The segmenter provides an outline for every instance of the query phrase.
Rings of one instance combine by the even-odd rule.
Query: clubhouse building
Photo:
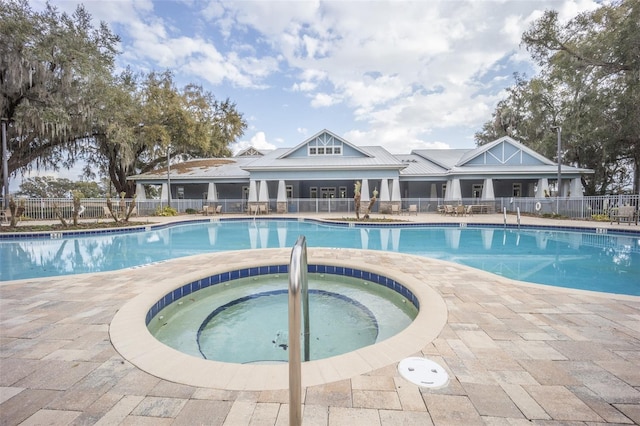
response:
[[[395,155],[380,146],[357,146],[327,130],[323,130],[292,148],[282,148],[266,151],[249,148],[230,158],[199,159],[171,165],[170,170],[166,168],[130,177],[137,185],[137,200],[147,200],[145,185],[162,185],[160,200],[197,200],[203,204],[218,205],[223,204],[226,212],[246,212],[259,205],[278,213],[312,210],[311,204],[327,204],[327,208],[336,211],[352,211],[356,181],[361,184],[361,206],[368,206],[370,198],[377,194],[376,212],[390,212],[393,205],[403,205],[412,200],[421,200],[421,211],[434,211],[437,204],[481,203],[489,205],[497,198],[533,197],[543,199],[550,196],[556,186],[559,165],[509,137],[503,137],[485,145],[472,149],[416,149],[407,154]],[[581,177],[594,171],[561,165],[561,195],[572,198],[584,196]]]

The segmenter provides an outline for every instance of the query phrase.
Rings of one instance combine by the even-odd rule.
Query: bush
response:
[[[178,215],[178,213],[174,208],[167,206],[163,208],[159,207],[156,209],[155,214],[157,216],[174,216]]]
[[[608,215],[606,214],[594,214],[591,216],[594,221],[603,222],[611,221]]]
[[[196,210],[191,208],[187,208],[185,211],[186,214],[196,214],[197,212]]]

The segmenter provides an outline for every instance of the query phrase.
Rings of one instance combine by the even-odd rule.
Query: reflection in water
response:
[[[305,235],[310,247],[358,248],[399,252],[447,260],[474,267],[511,278],[537,283],[594,289],[640,295],[640,238],[607,234],[564,232],[554,230],[526,229],[434,227],[374,227],[370,228],[334,226],[310,222],[263,220],[248,221],[213,222],[175,226],[153,231],[124,234],[96,234],[81,238],[1,240],[0,245],[0,280],[7,280],[113,270],[137,266],[174,258],[209,252],[247,249],[251,248],[292,247],[299,235]],[[501,234],[501,245],[493,238]]]

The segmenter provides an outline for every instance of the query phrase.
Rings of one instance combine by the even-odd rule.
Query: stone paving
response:
[[[521,283],[459,265],[394,253],[375,254],[386,268],[393,268],[421,280],[439,294],[448,309],[447,321],[440,333],[412,355],[428,357],[446,368],[452,380],[447,387],[437,390],[422,389],[401,378],[395,361],[367,373],[303,389],[303,425],[563,425],[640,424],[640,297],[612,295]],[[181,272],[197,266],[197,260],[188,258],[122,271],[51,278],[0,282],[0,425],[288,425],[288,390],[245,391],[193,386],[158,378],[140,369],[119,354],[110,341],[109,328],[116,311],[156,282],[167,279],[166,267]],[[421,215],[401,219],[421,221],[483,221],[502,224],[501,215],[478,215],[466,218],[449,218]],[[327,250],[309,256],[344,256],[345,251]],[[523,218],[523,223],[538,223],[539,219]],[[594,227],[595,223],[570,223]]]

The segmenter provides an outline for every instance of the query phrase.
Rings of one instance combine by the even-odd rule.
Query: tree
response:
[[[515,83],[509,90],[507,98],[499,102],[491,120],[476,135],[477,144],[482,144],[507,134],[548,157],[557,159],[557,146],[554,126],[562,126],[562,163],[594,169],[595,175],[582,178],[587,194],[600,194],[619,191],[629,184],[631,172],[635,171],[633,183],[634,192],[638,191],[640,175],[640,106],[636,99],[640,99],[640,3],[636,1],[621,1],[580,15],[563,26],[558,23],[557,11],[548,11],[523,34],[523,44],[542,68],[538,76],[528,81],[516,74]]]
[[[89,167],[98,168],[111,179],[117,193],[125,192],[127,198],[135,193],[135,185],[126,177],[167,166],[167,159],[187,159],[201,157],[222,157],[231,155],[228,145],[243,134],[246,124],[234,104],[227,100],[220,102],[199,86],[190,84],[180,91],[175,86],[172,75],[169,71],[162,73],[151,73],[141,82],[130,70],[126,70],[109,90],[109,95],[104,99],[106,112],[96,124],[95,141],[96,154],[89,158]]]
[[[523,34],[523,43],[534,59],[547,70],[549,76],[574,90],[574,106],[581,113],[574,122],[583,126],[574,129],[582,134],[581,143],[591,138],[591,146],[587,143],[586,151],[583,156],[592,156],[595,147],[599,152],[599,159],[616,163],[612,171],[620,179],[625,179],[624,164],[630,164],[634,173],[633,192],[638,193],[640,186],[640,71],[640,3],[636,0],[619,0],[578,16],[562,27],[558,22],[558,14],[554,11],[548,11]],[[600,190],[610,189],[605,175]]]
[[[106,196],[106,190],[102,185],[92,181],[82,181],[74,182],[65,178],[57,178],[50,176],[38,176],[25,179],[20,185],[17,195],[32,198],[66,198],[73,193],[78,193],[82,194],[82,198],[101,198]]]
[[[0,117],[8,121],[8,149],[11,154],[8,161],[8,174],[43,167],[54,169],[71,167],[82,154],[93,129],[94,114],[100,109],[101,95],[110,82],[118,39],[103,22],[97,29],[91,25],[91,17],[80,4],[73,15],[62,14],[49,4],[43,12],[33,12],[27,0],[3,0],[0,5]]]

